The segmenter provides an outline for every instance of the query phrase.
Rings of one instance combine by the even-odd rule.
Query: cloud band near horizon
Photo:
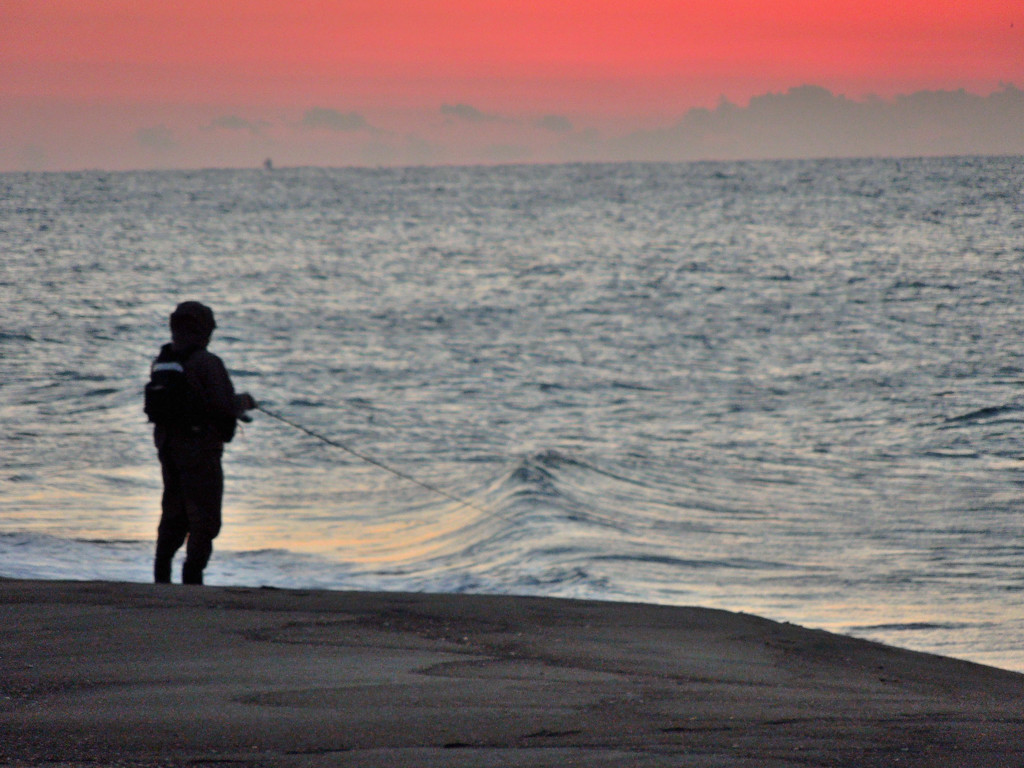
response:
[[[287,111],[214,113],[191,110],[143,109],[112,115],[94,109],[78,114],[56,108],[40,116],[38,126],[19,137],[9,128],[4,132],[16,138],[0,146],[0,171],[177,168],[258,166],[270,155],[278,167],[292,165],[357,166],[529,162],[678,161],[832,157],[982,154],[1024,154],[1024,90],[1006,83],[998,90],[985,96],[963,90],[921,91],[893,98],[850,99],[819,86],[808,85],[756,96],[743,107],[723,98],[715,108],[691,108],[676,119],[645,128],[620,130],[575,115],[486,112],[467,103],[445,104],[426,112],[368,116],[356,111],[320,105],[293,114]]]

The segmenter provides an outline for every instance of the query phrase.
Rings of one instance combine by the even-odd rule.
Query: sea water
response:
[[[364,169],[304,169],[0,175],[0,440],[0,576],[148,581],[162,485],[140,394],[174,306],[187,298],[208,302],[219,320],[211,348],[225,360],[236,384],[295,427],[259,411],[227,448],[225,526],[206,576],[208,584],[528,594],[718,607],[1024,671],[1024,448],[1022,306],[1024,302],[1024,158],[936,159]]]

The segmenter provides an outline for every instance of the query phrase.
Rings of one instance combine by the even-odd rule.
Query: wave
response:
[[[959,415],[946,418],[944,423],[949,424],[957,424],[961,423],[985,421],[1006,414],[1019,412],[1022,410],[1021,406],[1013,404],[1008,405],[990,406],[981,408]]]
[[[957,630],[994,626],[992,622],[907,622],[905,623],[894,623],[863,625],[847,627],[849,632],[910,631]]]
[[[9,532],[0,534],[0,576],[11,578],[77,580],[107,579],[129,581],[144,581],[150,578],[152,547],[151,542],[79,538],[67,538],[41,533]]]
[[[667,566],[676,570],[731,569],[754,570],[780,570],[790,566],[784,563],[744,558],[712,559],[687,559],[664,555],[640,554],[611,554],[597,556],[591,559],[597,562],[621,562],[633,564],[656,565]]]
[[[505,508],[528,500],[545,502],[556,506],[569,500],[566,489],[565,472],[569,469],[592,469],[585,461],[556,450],[542,450],[519,459],[487,488],[483,495],[490,504]]]
[[[633,508],[645,494],[653,490],[641,480],[630,478],[560,450],[545,449],[520,458],[485,490],[482,497],[496,515],[507,519],[513,518],[521,523],[524,519],[545,520],[551,524],[596,526],[624,531],[636,515]]]

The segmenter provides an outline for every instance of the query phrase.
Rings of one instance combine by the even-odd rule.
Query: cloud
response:
[[[209,130],[247,131],[253,135],[257,135],[270,124],[264,121],[252,121],[236,115],[225,115],[214,119],[204,129]]]
[[[153,126],[139,129],[135,133],[136,142],[141,146],[149,150],[164,152],[172,150],[176,148],[177,144],[170,129],[166,125],[161,124]]]
[[[545,130],[557,133],[567,133],[573,131],[573,124],[568,118],[560,115],[550,114],[541,117],[534,121],[535,127]]]
[[[300,124],[305,128],[346,132],[353,132],[372,128],[361,114],[354,112],[343,113],[332,108],[314,107],[305,112]]]
[[[380,107],[361,113],[316,107],[285,117],[263,105],[174,107],[145,105],[92,106],[80,104],[18,102],[15,109],[0,110],[0,170],[46,170],[223,167],[256,167],[269,155],[277,165],[432,165],[466,163],[521,162],[685,161],[833,157],[887,157],[937,155],[1024,155],[1024,92],[1017,82],[981,94],[960,90],[924,90],[890,98],[851,98],[812,84],[760,95],[741,105],[724,98],[709,108],[680,109],[677,119],[651,124],[644,116],[606,118],[574,112],[572,120],[556,112],[515,113],[512,101],[501,113],[489,114],[468,104],[435,104],[422,109]],[[635,119],[634,126],[647,124],[652,128],[629,131],[622,126]]]
[[[485,113],[473,106],[466,104],[443,104],[440,109],[441,114],[448,117],[453,117],[463,121],[476,123],[487,122],[496,122],[505,119],[498,115]]]
[[[805,85],[782,92],[753,97],[745,108],[723,99],[716,109],[692,108],[675,124],[664,129],[634,133],[616,142],[613,152],[618,159],[681,160],[985,154],[1018,154],[1024,152],[1024,92],[1009,84],[987,97],[963,91],[924,91],[887,100],[874,97],[857,102],[814,85]]]

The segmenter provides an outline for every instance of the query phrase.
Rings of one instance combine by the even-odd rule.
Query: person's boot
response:
[[[202,568],[198,568],[186,561],[183,566],[182,573],[182,584],[203,585],[203,572]]]
[[[161,559],[159,558],[154,560],[154,582],[160,584],[166,584],[171,583],[171,579],[172,563],[170,559]]]

